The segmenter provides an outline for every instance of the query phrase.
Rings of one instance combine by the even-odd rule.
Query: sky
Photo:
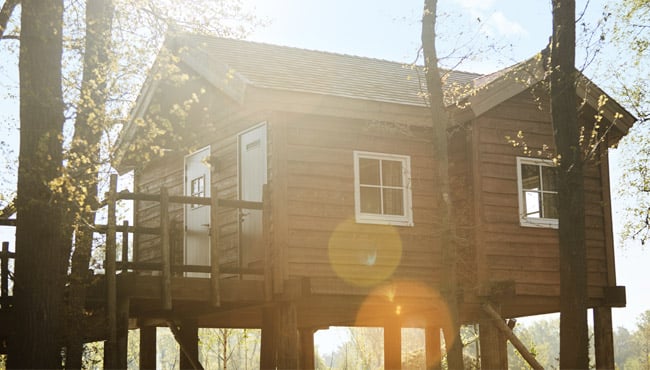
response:
[[[259,17],[266,20],[267,25],[254,29],[247,39],[267,43],[410,63],[415,61],[420,44],[420,22],[423,0],[241,0]],[[484,73],[492,72],[530,57],[546,46],[551,32],[551,11],[550,0],[523,1],[519,0],[439,0],[439,53],[445,57],[442,62],[448,66],[455,65],[458,57],[466,54],[469,46],[475,55],[457,68],[461,70]],[[633,244],[623,248],[616,237],[617,283],[627,287],[627,308],[613,308],[614,327],[623,326],[633,330],[638,315],[650,307],[650,294],[647,294],[646,270],[650,263],[650,250],[642,250]],[[0,169],[11,166],[12,158],[18,147],[16,125],[5,124],[17,116],[18,107],[11,87],[17,85],[16,60],[6,60],[3,48],[0,52],[0,122],[5,122],[0,128]],[[592,0],[581,23],[595,24],[606,7],[606,0]],[[586,69],[585,74],[606,89],[609,83],[603,71],[608,67],[603,64]],[[612,155],[612,190],[618,187],[618,161],[631,160],[616,151]],[[0,186],[5,194],[12,183],[11,176],[1,176]],[[621,228],[620,211],[614,214],[615,231]],[[585,53],[578,48],[577,65],[585,59]],[[580,12],[585,6],[585,0],[579,0],[576,7]],[[614,192],[614,208],[621,208]],[[613,52],[605,57],[617,58]],[[449,51],[457,48],[462,51],[454,53]],[[336,331],[334,338],[342,334]]]

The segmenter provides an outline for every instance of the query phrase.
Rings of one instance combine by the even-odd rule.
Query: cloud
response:
[[[519,22],[513,21],[508,19],[502,12],[498,11],[492,14],[488,19],[488,24],[496,29],[500,35],[511,36],[526,35],[528,33]]]

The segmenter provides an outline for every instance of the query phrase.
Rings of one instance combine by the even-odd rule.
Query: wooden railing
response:
[[[109,312],[115,303],[116,275],[117,271],[159,271],[161,275],[161,302],[163,310],[172,310],[171,280],[173,273],[186,272],[210,273],[210,302],[215,307],[220,306],[220,274],[250,274],[263,275],[269,288],[271,279],[270,253],[265,253],[264,269],[238,268],[223,268],[220,264],[218,221],[219,210],[225,208],[263,210],[264,220],[264,243],[268,245],[268,202],[217,199],[217,187],[211,188],[213,197],[198,197],[169,195],[166,187],[161,187],[159,194],[125,192],[117,192],[117,175],[112,175],[104,204],[108,209],[107,225],[96,225],[95,230],[106,234],[106,259],[104,263],[107,282],[107,308]],[[187,204],[210,205],[210,266],[173,264],[171,235],[172,231],[169,214],[170,204]],[[118,200],[128,200],[158,202],[160,206],[160,221],[158,227],[130,226],[126,220],[119,226],[115,217]],[[140,233],[160,236],[160,250],[161,262],[141,262],[129,261],[128,256],[129,233],[134,234]],[[117,233],[121,233],[122,261],[116,261]],[[268,190],[264,188],[264,199],[268,199]],[[266,293],[270,296],[270,288]]]

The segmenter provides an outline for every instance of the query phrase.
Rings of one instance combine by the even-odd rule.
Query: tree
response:
[[[615,23],[612,41],[617,51],[626,52],[627,57],[615,60],[619,68],[607,68],[613,71],[618,86],[613,89],[618,98],[637,116],[638,120],[631,134],[624,138],[627,144],[626,154],[635,160],[622,163],[623,170],[622,185],[619,191],[626,204],[626,215],[622,236],[623,240],[639,240],[643,246],[650,236],[650,140],[648,140],[648,121],[650,117],[650,64],[648,56],[650,49],[650,0],[624,0],[614,9]]]
[[[24,358],[14,354],[16,364],[27,361],[31,350],[56,352],[58,364],[49,366],[60,366],[61,347],[66,340],[68,367],[79,367],[81,362],[81,319],[84,307],[84,287],[92,245],[92,226],[98,200],[99,168],[110,159],[99,154],[111,151],[100,146],[115,140],[114,123],[122,121],[144,78],[143,71],[148,69],[168,29],[237,36],[246,32],[246,21],[253,19],[242,11],[238,0],[218,1],[197,1],[184,5],[185,12],[174,12],[179,9],[175,2],[162,0],[114,0],[93,0],[82,2],[60,0],[56,13],[46,6],[37,7],[33,2],[23,3],[20,65],[21,83],[21,122],[21,143],[19,183],[19,229],[17,235],[18,262],[16,268],[16,298],[25,316],[36,299],[49,309],[49,313],[33,312],[49,331],[41,330],[40,339],[48,339],[56,350],[39,345],[39,341],[24,339],[13,348],[20,348]],[[5,0],[0,15],[0,39],[19,39],[17,35],[4,35],[12,13],[20,0]],[[66,273],[71,267],[68,327],[63,324],[63,294]],[[74,121],[74,133],[64,130],[64,101],[69,119]],[[34,335],[31,326],[21,325],[20,336]],[[43,109],[22,109],[38,101],[49,108]],[[44,285],[48,286],[46,300],[39,297]],[[42,125],[36,125],[37,114],[43,115]],[[58,57],[51,57],[53,47],[58,46]],[[32,29],[46,36],[31,36]],[[75,248],[70,247],[74,229]],[[118,26],[114,27],[111,21],[115,15]],[[74,18],[79,14],[86,14],[86,19]],[[61,88],[62,73],[67,83]],[[42,80],[53,86],[32,82]],[[39,233],[29,233],[29,224],[33,232],[38,227]],[[41,248],[46,240],[51,248]],[[31,90],[36,99],[26,96]],[[39,209],[41,218],[34,217]],[[67,49],[62,47],[64,38]]]
[[[447,346],[447,359],[449,368],[463,368],[462,344],[460,338],[460,329],[457,298],[457,257],[456,246],[453,236],[451,217],[452,208],[449,181],[448,139],[447,130],[451,123],[451,118],[445,107],[435,42],[436,37],[436,20],[437,0],[425,0],[422,21],[422,48],[424,56],[428,103],[431,113],[431,119],[433,135],[433,156],[437,166],[437,173],[434,177],[434,198],[436,202],[439,227],[438,240],[442,248],[442,260],[446,270],[443,274],[442,293],[448,304],[451,321],[449,327],[443,329]]]
[[[586,250],[584,230],[585,215],[584,210],[584,187],[582,151],[579,141],[580,133],[577,116],[575,54],[575,0],[553,0],[553,31],[550,61],[551,80],[550,87],[552,124],[559,162],[558,180],[558,204],[560,259],[560,367],[569,369],[588,368],[589,364],[588,353],[587,297],[587,279]]]
[[[61,80],[63,0],[24,0],[21,6],[21,35],[19,65],[20,71],[20,113],[21,127],[17,203],[16,252],[14,289],[15,299],[15,334],[9,346],[8,367],[13,368],[52,368],[61,367],[61,345],[59,333],[63,330],[62,314],[69,245],[70,241],[64,228],[62,228],[66,203],[50,188],[50,183],[59,175],[62,164],[62,132],[64,120],[64,110]]]

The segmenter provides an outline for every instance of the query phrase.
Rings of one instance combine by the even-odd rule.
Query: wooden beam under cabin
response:
[[[494,309],[491,305],[486,303],[482,307],[487,314],[492,319],[495,324],[504,334],[517,350],[533,369],[538,370],[543,370],[543,368],[535,358],[532,354],[505,323],[503,319]]]
[[[441,346],[441,331],[440,327],[434,326],[430,327],[425,327],[425,350],[426,370],[441,370],[441,361],[442,357]]]
[[[141,326],[139,340],[140,338],[139,351],[139,368],[146,370],[152,369],[156,369],[156,334],[157,328],[154,326]]]
[[[397,370],[401,369],[401,323],[395,318],[387,321],[384,327],[384,360],[385,368]]]
[[[480,363],[482,369],[508,369],[507,341],[505,336],[495,323],[495,319],[486,312],[483,312],[479,320],[480,346]]]

